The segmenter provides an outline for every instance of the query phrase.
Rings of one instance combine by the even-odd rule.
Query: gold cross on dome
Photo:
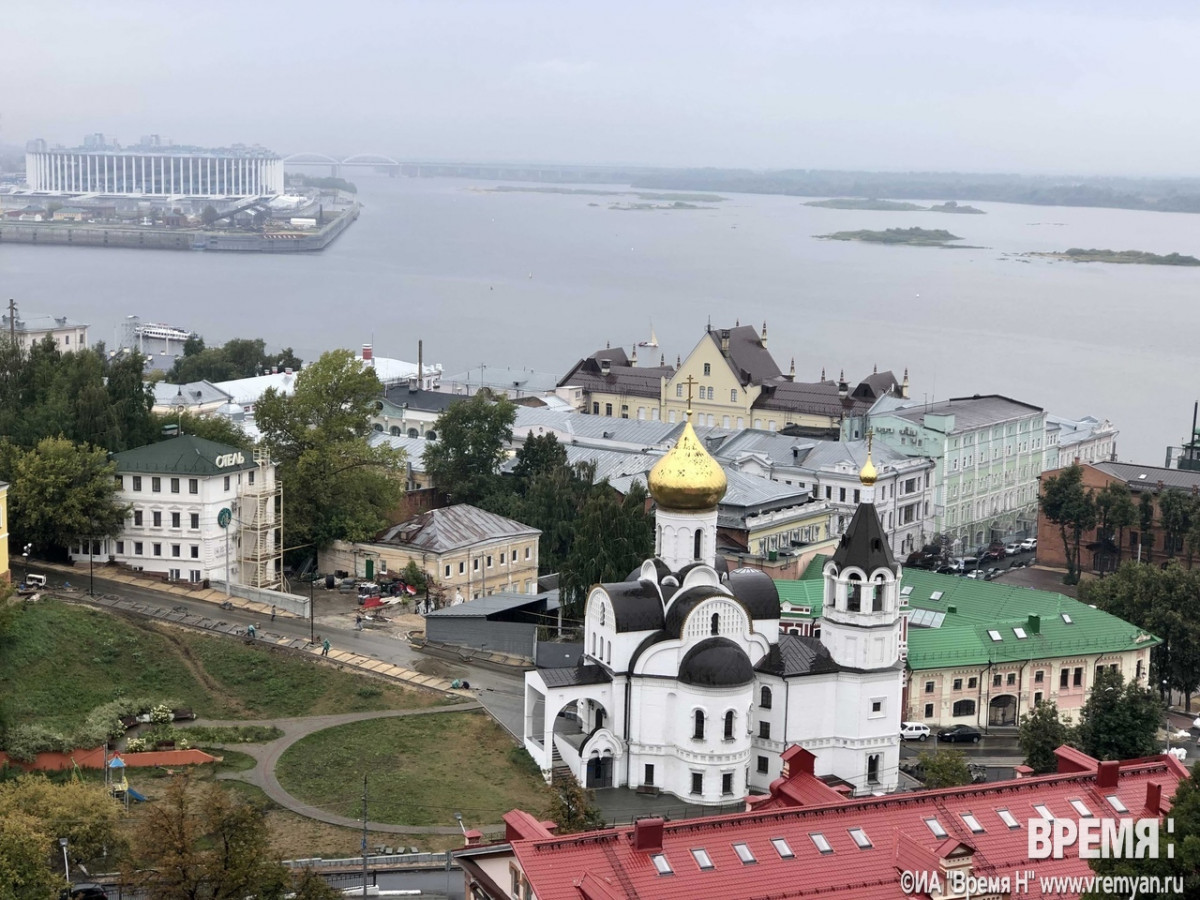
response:
[[[868,429],[867,435],[868,451],[868,456],[870,455],[872,448],[874,431],[873,427]]]
[[[688,378],[683,383],[687,385],[687,415],[690,417],[692,409],[692,391],[693,387],[697,382],[695,378],[689,374]]]

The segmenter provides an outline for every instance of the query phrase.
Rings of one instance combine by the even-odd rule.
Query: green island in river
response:
[[[1029,256],[1067,260],[1078,262],[1099,262],[1119,264],[1131,264],[1181,266],[1200,266],[1200,260],[1193,256],[1187,256],[1176,253],[1161,255],[1143,251],[1129,250],[1117,251],[1106,249],[1091,249],[1071,248],[1062,252],[1030,252]]]
[[[810,207],[851,210],[915,212],[922,211],[963,214],[986,214],[984,211],[968,205],[959,205],[955,200],[929,207],[908,202],[863,198],[833,198],[824,200],[810,201],[803,204]]]
[[[921,246],[934,246],[947,247],[949,241],[958,241],[963,239],[939,228],[933,230],[914,227],[905,229],[892,228],[881,231],[860,230],[856,231],[845,231],[824,235],[816,235],[820,239],[847,241],[857,241],[890,244],[903,244]]]

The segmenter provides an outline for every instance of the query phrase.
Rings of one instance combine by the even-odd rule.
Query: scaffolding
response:
[[[258,475],[253,482],[244,484],[240,495],[239,568],[241,583],[260,589],[283,590],[282,571],[282,486],[277,479],[268,450],[255,449],[254,458],[259,468],[250,471]]]

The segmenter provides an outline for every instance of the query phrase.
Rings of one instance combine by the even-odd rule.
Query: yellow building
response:
[[[319,566],[322,572],[344,571],[369,579],[398,574],[412,561],[440,589],[446,602],[461,602],[500,592],[533,594],[537,591],[539,530],[510,519],[464,504],[432,510],[393,527],[372,542],[336,542],[320,554]]]
[[[7,581],[11,581],[11,573],[9,551],[9,527],[7,505],[8,484],[0,481],[0,577]]]

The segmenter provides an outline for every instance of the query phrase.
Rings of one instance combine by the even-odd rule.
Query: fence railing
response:
[[[452,855],[448,852],[420,852],[367,855],[367,870],[405,867],[446,868],[452,865]],[[284,865],[293,868],[310,868],[314,870],[347,870],[354,869],[361,871],[363,860],[362,856],[329,859],[321,858],[312,858],[285,860]]]

